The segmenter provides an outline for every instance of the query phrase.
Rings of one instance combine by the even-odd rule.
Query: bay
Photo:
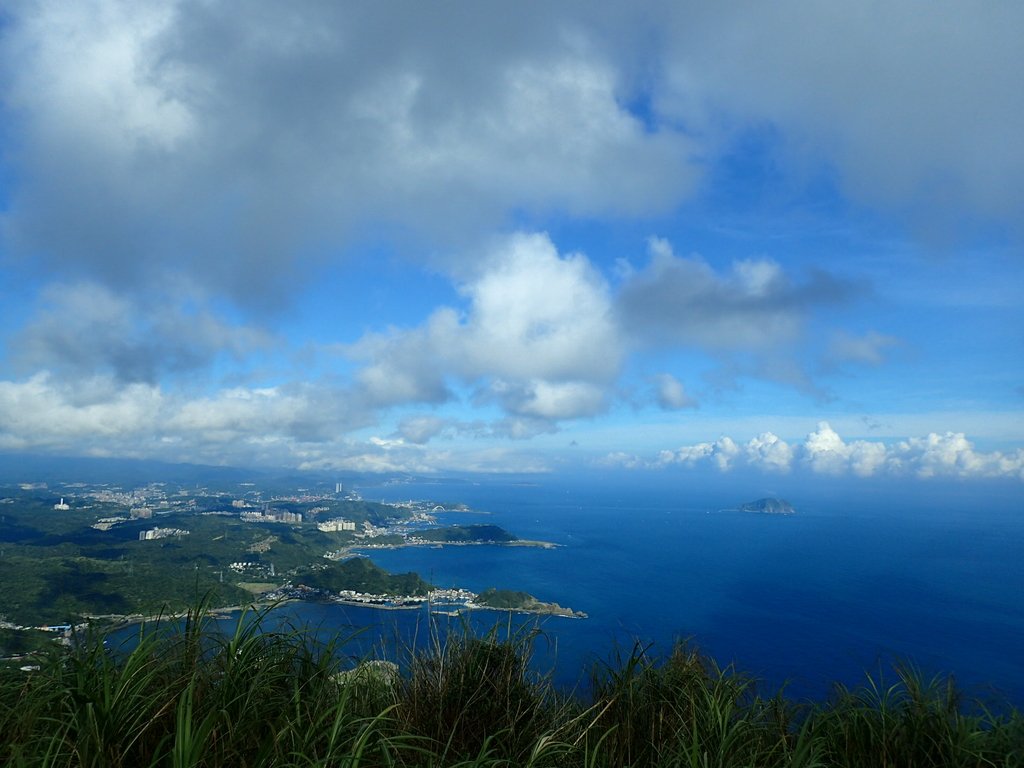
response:
[[[368,501],[432,500],[449,506],[464,503],[475,511],[440,513],[442,523],[496,523],[523,538],[554,542],[557,549],[494,546],[422,547],[368,551],[373,561],[392,572],[416,571],[436,585],[481,591],[489,587],[518,589],[588,614],[589,618],[504,616],[499,612],[475,611],[470,620],[477,632],[497,623],[541,628],[535,663],[564,688],[587,687],[589,669],[639,644],[654,655],[668,653],[677,640],[688,640],[717,661],[758,677],[766,694],[784,686],[790,697],[824,699],[835,682],[856,687],[871,673],[892,681],[891,664],[909,662],[927,676],[951,673],[970,696],[1024,705],[1024,515],[1016,485],[985,487],[954,485],[906,488],[871,485],[782,487],[799,512],[789,517],[724,511],[766,490],[751,486],[624,482],[622,478],[548,479],[526,483],[492,478],[478,483],[461,481],[364,486],[358,489]],[[291,603],[273,611],[270,624],[307,627],[323,639],[354,636],[344,651],[354,658],[370,655],[394,656],[397,647],[424,642],[432,628],[460,628],[462,620],[417,611],[385,611],[333,604]]]
[[[367,499],[427,498],[465,503],[490,515],[478,519],[504,526],[522,538],[552,541],[560,546],[553,550],[489,546],[373,551],[374,561],[391,571],[415,570],[434,583],[480,591],[491,586],[519,589],[589,614],[588,620],[545,619],[542,627],[557,645],[556,678],[566,686],[584,678],[587,669],[617,648],[628,651],[634,642],[653,645],[653,652],[668,652],[676,639],[688,639],[724,665],[731,663],[763,680],[767,690],[784,685],[793,696],[823,698],[834,681],[854,686],[900,662],[916,665],[925,675],[952,674],[971,694],[1024,701],[1024,515],[1017,487],[981,488],[963,485],[905,488],[885,485],[796,487],[786,491],[800,512],[789,517],[720,511],[750,498],[729,485],[685,487],[623,482],[621,478],[572,483],[556,478],[531,484],[506,483],[402,485],[363,489]],[[446,515],[446,522],[474,522],[475,516],[458,513]]]

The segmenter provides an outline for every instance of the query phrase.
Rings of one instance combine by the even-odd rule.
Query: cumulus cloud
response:
[[[999,452],[984,453],[976,451],[972,443],[961,433],[947,432],[943,434],[932,433],[923,438],[913,438],[897,444],[894,451],[898,460],[908,465],[921,477],[952,476],[966,477],[979,476],[1015,476],[1024,479],[1024,449],[1018,449],[1014,452],[1006,454]]]
[[[557,382],[536,381],[517,386],[509,386],[502,382],[496,382],[491,389],[501,400],[506,410],[517,415],[553,421],[592,415],[601,411],[606,407],[606,397],[603,389],[585,382]]]
[[[691,467],[707,461],[712,463],[721,471],[726,472],[732,469],[741,453],[740,447],[729,436],[723,436],[713,443],[707,442],[689,446],[684,446],[674,451],[662,451],[659,455],[657,463],[662,466],[673,464],[680,464]]]
[[[118,455],[140,455],[218,463],[264,455],[271,448],[275,448],[274,458],[285,464],[293,464],[298,446],[305,444],[326,444],[345,433],[369,424],[366,412],[353,397],[316,385],[295,385],[271,388],[229,388],[207,396],[191,397],[142,382],[126,384],[104,375],[68,382],[41,372],[22,382],[0,381],[0,446],[9,449],[64,451]]]
[[[727,264],[676,255],[666,241],[654,239],[643,267],[620,262],[613,288],[583,254],[560,253],[545,235],[515,235],[481,250],[485,237],[514,225],[588,227],[595,217],[637,217],[641,222],[679,208],[750,130],[770,135],[772,157],[786,185],[823,172],[858,202],[936,222],[981,216],[1024,229],[1024,8],[1007,3],[971,9],[950,0],[861,8],[785,1],[768,8],[676,2],[637,14],[631,5],[527,3],[513,12],[459,2],[442,10],[409,1],[396,4],[289,4],[255,0],[241,14],[234,5],[208,0],[15,2],[6,10],[0,41],[4,261],[18,263],[29,292],[38,277],[60,274],[63,284],[45,289],[39,310],[14,337],[3,339],[20,374],[29,378],[4,382],[6,445],[71,445],[51,428],[57,413],[90,450],[166,450],[191,443],[188,428],[261,455],[306,456],[337,436],[377,419],[381,409],[421,402],[437,406],[475,391],[473,404],[500,412],[480,434],[525,437],[553,430],[561,419],[587,418],[608,410],[629,356],[683,346],[712,357],[721,375],[759,377],[824,396],[793,349],[818,309],[853,297],[862,289],[826,271],[794,271],[763,255]],[[358,367],[352,386],[283,384],[281,371],[266,377],[274,386],[229,388],[192,374],[242,360],[279,342],[212,308],[258,310],[292,301],[319,262],[345,259],[358,245],[415,252],[458,282],[459,297],[412,328],[377,329],[346,349]],[[977,453],[961,434],[907,440],[905,446],[846,440],[821,427],[801,447],[762,436],[746,443],[729,438],[671,452],[671,461],[871,475],[883,472],[1012,474],[1018,455]],[[826,353],[832,362],[877,366],[886,360],[897,340],[880,332],[835,334]],[[402,422],[388,461],[460,426],[427,420]],[[695,405],[682,382],[668,374],[655,376],[653,397],[663,409]],[[42,426],[35,444],[17,404],[37,413]],[[188,377],[203,398],[176,389]],[[320,447],[300,461],[322,461]]]
[[[857,441],[847,443],[833,430],[827,422],[821,422],[817,430],[808,435],[803,446],[803,458],[818,473],[842,474],[849,470],[860,476],[871,476],[885,466],[889,459],[888,452],[885,445],[879,442]]]
[[[852,473],[859,477],[916,475],[921,478],[946,477],[974,478],[985,477],[1003,477],[1024,479],[1024,449],[1008,452],[978,452],[964,434],[949,432],[887,444],[881,441],[845,440],[826,422],[821,422],[816,430],[808,434],[802,444],[790,445],[772,433],[764,433],[740,445],[726,435],[713,443],[699,443],[661,452],[656,459],[649,461],[635,460],[627,466],[663,467],[673,465],[692,467],[709,464],[724,472],[740,466],[771,472],[788,472],[799,464],[815,473],[838,476]]]
[[[550,470],[546,461],[533,453],[488,445],[432,449],[421,444],[450,426],[423,418],[403,422],[398,437],[373,436],[353,439],[354,430],[372,428],[373,420],[355,395],[312,384],[259,388],[230,387],[202,397],[188,397],[145,383],[125,384],[105,375],[68,383],[42,373],[20,382],[0,381],[0,451],[43,451],[81,455],[134,457],[216,464],[290,466],[302,469],[347,469],[361,471],[434,472],[438,471],[537,472]],[[483,425],[451,424],[451,429],[484,431]],[[496,426],[486,433],[498,435]]]
[[[618,373],[624,353],[624,344],[611,316],[608,285],[582,254],[560,255],[546,234],[517,235],[502,240],[484,257],[475,275],[459,288],[468,305],[463,313],[449,307],[438,309],[418,328],[367,335],[348,350],[353,358],[368,361],[357,377],[372,402],[386,404],[416,401],[437,403],[449,397],[448,378],[481,386],[480,399],[500,402],[509,415],[549,421],[592,415],[607,407],[604,388]]]
[[[756,467],[769,471],[789,472],[793,458],[793,448],[787,443],[772,433],[766,432],[750,440],[745,447],[745,452],[748,463]]]
[[[623,284],[617,297],[616,308],[623,327],[636,338],[648,343],[693,344],[715,350],[767,350],[794,339],[802,329],[808,310],[817,305],[830,304],[851,298],[860,288],[819,271],[813,272],[801,283],[795,283],[776,262],[766,259],[736,261],[728,273],[720,274],[699,257],[684,258],[675,255],[670,244],[664,239],[652,238],[650,242],[650,262],[644,269],[635,273]]]
[[[673,451],[662,451],[654,463],[657,467],[675,464],[692,467],[709,462],[721,471],[727,472],[740,465],[753,466],[766,471],[789,472],[794,452],[790,446],[772,433],[764,433],[743,445],[738,444],[730,437],[724,436],[715,441],[680,447]]]

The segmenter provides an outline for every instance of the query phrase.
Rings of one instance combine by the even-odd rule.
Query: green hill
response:
[[[293,579],[293,583],[332,592],[347,590],[373,594],[404,596],[424,596],[434,587],[415,573],[392,574],[363,556],[303,571]]]

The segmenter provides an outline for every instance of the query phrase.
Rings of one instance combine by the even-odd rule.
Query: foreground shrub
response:
[[[755,695],[754,682],[731,669],[720,669],[715,663],[685,644],[678,644],[666,660],[651,659],[646,648],[636,645],[627,657],[618,656],[613,663],[601,664],[595,671],[592,685],[598,711],[590,741],[598,737],[602,762],[607,765],[691,765],[714,766],[787,764],[789,731],[779,718],[789,710],[780,710],[777,702],[764,702]]]
[[[0,667],[0,765],[53,767],[250,766],[375,768],[379,766],[514,766],[588,768],[711,766],[895,768],[1024,766],[1024,718],[1014,709],[1001,714],[965,701],[950,678],[927,679],[911,668],[901,668],[891,685],[874,678],[856,690],[838,687],[829,701],[818,704],[789,702],[781,693],[762,699],[751,679],[681,643],[662,659],[640,645],[595,668],[589,696],[565,696],[531,667],[532,649],[542,636],[536,629],[513,632],[508,626],[478,635],[466,628],[443,636],[434,628],[426,648],[408,648],[398,663],[366,659],[355,665],[338,651],[348,638],[321,645],[303,630],[266,631],[260,614],[247,614],[230,636],[215,631],[202,604],[184,622],[146,627],[131,652],[110,652],[99,637],[84,637],[71,649],[54,650],[33,673]]]
[[[475,637],[469,629],[442,637],[434,633],[426,650],[413,650],[409,673],[400,684],[399,702],[395,714],[402,728],[427,740],[431,750],[445,759],[473,759],[490,754],[500,755],[518,765],[526,764],[533,748],[558,719],[558,705],[548,680],[530,671],[533,644],[538,631],[506,632],[504,639],[498,626],[482,637]]]
[[[964,767],[1024,765],[1024,722],[1016,711],[1007,718],[995,716],[980,705],[974,705],[974,712],[966,712],[962,696],[951,678],[936,677],[928,679],[912,667],[902,666],[895,669],[896,681],[886,686],[881,676],[868,678],[864,685],[853,690],[837,685],[830,704],[815,711],[809,720],[811,731],[828,763],[856,768],[895,768],[921,766]]]

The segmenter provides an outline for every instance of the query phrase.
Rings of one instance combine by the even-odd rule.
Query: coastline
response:
[[[287,603],[328,601],[336,604],[387,611],[420,609],[428,605],[428,601],[410,604],[390,604],[385,602],[363,601],[335,596],[312,600],[291,596],[261,599],[263,595],[278,594],[285,584],[260,593],[254,593],[253,601],[244,605],[213,606],[208,609],[207,616],[216,620],[228,619],[231,613],[263,610]],[[417,540],[385,544],[356,544],[325,554],[325,559],[338,560],[352,556],[367,556],[363,551],[390,550],[415,547],[477,546],[532,547],[544,549],[556,549],[565,545],[547,541],[518,539],[511,541],[435,541]],[[165,621],[178,621],[188,617],[190,609],[152,614],[135,613],[86,615],[76,629],[84,625],[91,625],[103,630],[118,630],[137,625],[156,624]],[[557,605],[538,601],[537,609],[496,607],[469,602],[456,605],[454,613],[465,610],[488,610],[542,616],[556,616],[564,618],[587,618],[587,614]],[[407,596],[394,596],[399,599]]]
[[[516,540],[510,541],[437,541],[419,540],[405,541],[401,543],[377,544],[354,544],[336,551],[341,552],[354,552],[358,550],[385,550],[415,547],[429,547],[434,548],[452,546],[488,546],[511,547],[533,547],[545,549],[555,549],[565,545],[552,542],[535,540]]]
[[[164,621],[177,621],[188,617],[191,609],[180,611],[172,611],[155,614],[111,614],[89,615],[83,616],[83,623],[96,626],[102,629],[122,629],[135,625],[158,624]],[[286,597],[270,600],[255,600],[249,604],[211,607],[207,610],[206,615],[216,620],[228,619],[231,613],[260,610],[274,608],[280,605],[300,601],[295,598]]]

